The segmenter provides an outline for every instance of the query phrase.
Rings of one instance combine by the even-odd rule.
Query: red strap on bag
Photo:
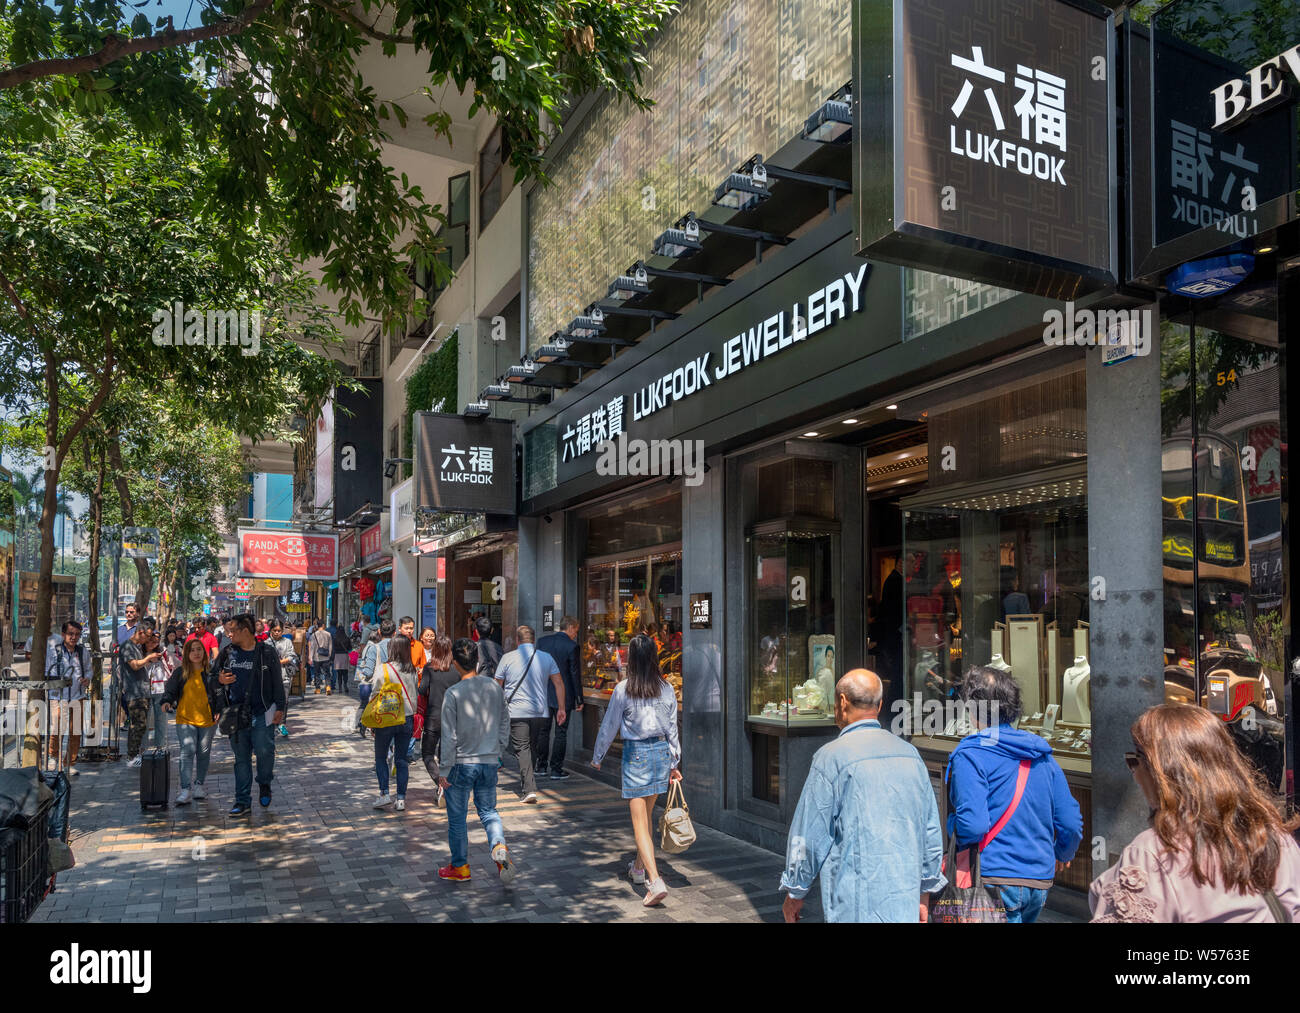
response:
[[[1031,765],[1029,760],[1021,760],[1019,766],[1018,775],[1014,794],[1010,805],[997,822],[982,839],[978,847],[981,852],[994,840],[1011,819],[1021,800],[1027,783]]]

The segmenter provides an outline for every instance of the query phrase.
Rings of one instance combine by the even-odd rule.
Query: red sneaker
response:
[[[440,879],[461,882],[471,880],[471,871],[468,865],[457,867],[449,866],[438,869],[438,874]]]

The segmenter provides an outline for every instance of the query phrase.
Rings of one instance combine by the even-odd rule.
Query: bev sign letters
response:
[[[239,558],[239,575],[245,578],[295,578],[333,580],[338,577],[338,536],[334,534],[308,534],[292,531],[255,529],[239,529],[238,534]]]
[[[876,0],[860,0],[857,23],[859,103],[858,144],[860,243],[863,254],[919,268],[1062,298],[1115,283],[1116,267],[1112,53],[1112,14],[1083,0],[892,0],[892,34],[883,30]],[[888,194],[873,180],[893,181]]]

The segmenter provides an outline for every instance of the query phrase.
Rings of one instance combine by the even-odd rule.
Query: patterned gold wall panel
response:
[[[806,118],[851,76],[851,14],[849,0],[782,0],[755,4],[746,0],[688,0],[650,49],[647,92],[658,104],[646,114],[605,99],[577,129],[550,168],[553,186],[535,189],[529,202],[528,299],[529,345],[534,348],[605,292],[614,275],[650,252],[654,238],[684,212],[707,209],[714,189],[728,171],[757,152],[768,156],[797,134]]]

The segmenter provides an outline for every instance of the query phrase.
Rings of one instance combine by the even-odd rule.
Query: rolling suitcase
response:
[[[141,808],[146,809],[151,806],[167,807],[169,792],[169,750],[156,748],[141,752],[140,782],[141,798]]]

